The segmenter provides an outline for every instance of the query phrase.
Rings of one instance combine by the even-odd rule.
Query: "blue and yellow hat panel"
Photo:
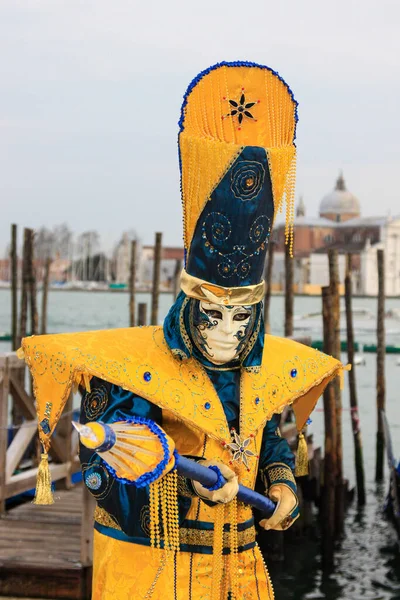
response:
[[[252,304],[261,300],[264,293],[262,277],[266,252],[275,214],[281,209],[285,197],[287,205],[287,239],[291,239],[293,224],[293,209],[296,159],[295,135],[297,119],[297,104],[290,89],[278,74],[267,67],[245,62],[219,63],[198,75],[190,85],[185,96],[180,122],[179,142],[186,264],[182,276],[181,287],[189,296],[232,304]]]

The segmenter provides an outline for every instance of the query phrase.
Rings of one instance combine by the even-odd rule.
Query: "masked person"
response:
[[[93,599],[234,600],[273,599],[273,589],[258,546],[251,507],[237,501],[238,483],[253,488],[259,476],[265,484],[265,493],[277,503],[274,514],[259,524],[266,529],[287,529],[298,516],[294,457],[286,441],[279,433],[280,414],[286,406],[293,405],[300,436],[297,464],[300,473],[307,459],[303,428],[325,386],[343,367],[339,361],[288,339],[265,336],[262,312],[264,263],[275,215],[287,198],[287,241],[291,246],[296,150],[294,143],[298,107],[288,86],[277,73],[264,66],[239,62],[218,64],[197,75],[185,94],[180,122],[179,147],[184,224],[185,266],[181,279],[181,291],[162,326],[27,338],[22,347],[34,377],[42,442],[45,450],[39,474],[38,495],[47,502],[47,452],[51,435],[73,383],[84,384],[87,390],[82,399],[81,424],[101,427],[99,423],[113,424],[118,437],[96,448],[82,445],[80,453],[84,482],[97,501],[94,529]],[[133,474],[144,460],[127,450],[132,422],[161,427],[164,447],[172,451],[151,472],[158,480],[143,474],[140,487],[133,485]],[[218,489],[210,489],[175,472],[172,448],[217,471],[227,482]]]

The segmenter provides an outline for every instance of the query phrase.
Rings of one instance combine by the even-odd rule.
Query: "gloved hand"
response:
[[[298,501],[295,494],[288,486],[280,484],[271,485],[269,492],[269,497],[274,501],[278,503],[273,514],[270,518],[261,520],[259,525],[266,530],[272,529],[275,530],[284,530],[289,528],[295,520],[290,516],[292,512],[297,505]]]
[[[237,495],[239,486],[237,476],[233,470],[221,462],[214,460],[201,461],[201,465],[206,467],[213,466],[218,467],[223,477],[225,478],[226,482],[223,487],[217,490],[211,491],[207,489],[198,482],[192,479],[192,484],[198,496],[216,503],[228,503]]]

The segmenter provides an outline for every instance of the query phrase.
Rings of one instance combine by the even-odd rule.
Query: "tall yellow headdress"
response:
[[[286,199],[286,239],[292,248],[296,159],[295,135],[297,119],[297,103],[289,87],[277,73],[268,67],[247,62],[222,62],[200,73],[191,83],[184,98],[180,122],[179,145],[186,262],[181,281],[181,287],[188,295],[200,299],[229,304],[253,304],[260,301],[264,294],[263,271],[268,242],[275,216]]]

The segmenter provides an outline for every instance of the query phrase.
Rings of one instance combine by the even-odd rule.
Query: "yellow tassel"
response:
[[[47,452],[41,453],[41,460],[38,468],[36,488],[35,497],[33,501],[34,504],[45,505],[49,505],[54,503],[54,499],[51,487],[51,478],[49,466],[48,461],[48,456]]]
[[[344,389],[344,371],[342,368],[339,375],[340,377],[340,390],[343,391]]]
[[[89,375],[87,373],[83,373],[83,379],[85,388],[87,393],[89,393],[91,392],[90,379]]]
[[[346,364],[340,371],[340,375],[339,373],[340,379],[340,390],[343,391],[345,386],[344,377],[344,371],[350,371],[352,367],[352,365],[350,364]]]
[[[308,475],[308,452],[307,443],[303,432],[300,432],[296,457],[295,470],[295,475],[299,477],[299,476],[303,476]]]

